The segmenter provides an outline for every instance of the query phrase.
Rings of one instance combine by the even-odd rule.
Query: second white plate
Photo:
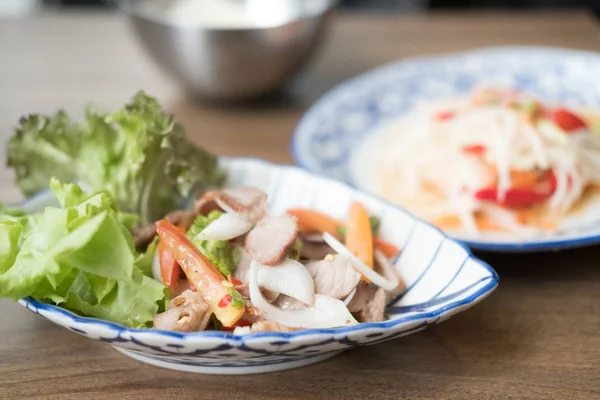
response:
[[[600,54],[544,47],[504,47],[485,49],[457,54],[410,59],[384,66],[344,83],[326,95],[308,110],[299,123],[293,138],[292,151],[298,164],[307,170],[355,185],[351,166],[354,151],[383,123],[401,116],[421,101],[428,101],[464,95],[479,86],[486,85],[515,88],[534,94],[548,102],[564,104],[570,107],[587,107],[600,108],[600,76],[589,71],[600,71]],[[531,252],[579,247],[600,243],[600,210],[595,206],[567,224],[560,231],[527,238],[486,233],[469,236],[453,232],[446,233],[477,250],[512,252]]]

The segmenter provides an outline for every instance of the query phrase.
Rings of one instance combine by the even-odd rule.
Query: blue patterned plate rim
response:
[[[510,54],[535,52],[541,54],[565,57],[576,56],[600,60],[600,53],[591,51],[547,46],[515,46],[485,47],[459,52],[417,56],[390,62],[360,74],[355,77],[345,81],[329,91],[318,100],[304,113],[296,127],[292,137],[290,150],[293,158],[298,166],[312,173],[310,163],[299,149],[299,143],[309,122],[313,117],[311,113],[329,103],[335,103],[338,99],[355,86],[391,71],[421,64],[429,64],[441,61],[458,60],[466,57],[477,56]],[[474,250],[497,252],[532,252],[568,249],[600,244],[600,233],[577,238],[556,239],[548,238],[542,238],[525,242],[500,242],[462,239],[443,233],[447,236],[465,245]],[[353,183],[343,182],[355,189],[359,189]]]
[[[44,303],[30,297],[23,298],[18,301],[28,309],[32,308],[62,315],[67,317],[73,321],[79,323],[101,326],[120,333],[150,333],[168,338],[187,339],[224,339],[241,343],[251,342],[255,339],[266,338],[273,338],[288,339],[312,336],[322,334],[338,335],[356,331],[372,329],[389,329],[401,324],[415,320],[435,318],[455,309],[475,302],[480,298],[492,292],[499,285],[499,276],[490,265],[474,256],[469,248],[460,242],[452,240],[465,250],[467,256],[463,265],[469,260],[473,260],[480,266],[488,271],[490,275],[483,278],[459,292],[449,295],[454,297],[459,296],[466,290],[487,280],[487,283],[478,290],[465,298],[449,303],[445,306],[429,312],[421,312],[380,322],[362,323],[348,327],[321,329],[306,329],[289,333],[275,332],[263,332],[244,335],[236,335],[227,332],[207,331],[184,333],[148,328],[131,328],[112,322],[96,318],[80,316],[68,310],[55,305]],[[21,202],[12,205],[16,207],[22,207],[37,198],[48,195],[51,190],[47,189],[30,197]],[[254,158],[234,158],[238,160],[273,165],[263,160]],[[402,208],[375,195],[369,194],[369,196],[377,199],[389,207]],[[417,220],[425,224],[447,238],[448,236],[432,224],[414,217]],[[277,165],[278,168],[297,170],[297,167],[288,165]],[[339,182],[345,186],[351,188],[347,183]],[[395,298],[391,303],[395,303],[399,298]]]

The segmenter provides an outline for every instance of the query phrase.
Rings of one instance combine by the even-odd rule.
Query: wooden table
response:
[[[347,352],[332,360],[298,370],[254,376],[228,377],[194,375],[155,368],[134,361],[107,347],[50,324],[10,301],[0,299],[0,399],[137,399],[154,397],[164,399],[296,399],[313,398],[332,399],[355,398],[392,399],[600,399],[600,247],[551,254],[518,256],[481,254],[498,271],[502,281],[495,293],[478,306],[426,331],[391,342]],[[258,156],[278,162],[291,162],[288,145],[293,128],[304,109],[327,90],[351,76],[391,60],[422,53],[446,52],[488,45],[525,44],[551,45],[600,50],[600,34],[595,20],[584,12],[531,14],[437,14],[430,16],[339,15],[324,51],[308,73],[275,102],[243,107],[221,108],[193,104],[149,62],[130,35],[124,21],[113,15],[93,14],[44,15],[30,20],[0,20],[0,141],[7,139],[20,115],[31,112],[50,112],[61,106],[72,112],[81,112],[83,103],[92,100],[103,107],[118,107],[141,87],[162,99],[186,127],[193,141],[221,154]],[[20,198],[8,170],[0,169],[0,200],[7,202]]]

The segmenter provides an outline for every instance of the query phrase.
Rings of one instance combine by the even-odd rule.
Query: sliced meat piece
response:
[[[226,195],[217,200],[220,206],[230,208],[232,212],[240,214],[252,222],[256,222],[263,218],[267,215],[267,194],[257,188],[251,187],[240,187],[236,188],[226,189],[221,192]]]
[[[269,321],[260,321],[253,324],[251,328],[251,332],[293,332],[299,330],[299,328],[293,328],[285,326],[275,322]]]
[[[188,332],[201,331],[205,330],[212,314],[212,312],[199,293],[187,290],[179,296],[171,300],[167,305],[167,311],[154,316],[154,327],[159,329],[183,332]]]
[[[133,236],[136,249],[141,250],[145,250],[148,246],[154,239],[156,236],[156,228],[154,224],[153,224],[138,228],[134,228],[130,231]]]
[[[357,286],[361,278],[361,276],[350,264],[346,258],[340,255],[333,256],[329,255],[324,260],[307,263],[306,267],[313,278],[315,286],[315,293],[329,296],[338,299],[343,299]]]
[[[367,301],[365,305],[359,313],[357,319],[361,322],[380,322],[385,320],[385,311],[387,294],[385,290],[381,288],[377,288],[375,292],[371,298]]]
[[[375,250],[374,255],[376,261],[375,270],[389,280],[394,281],[399,281],[398,287],[392,291],[388,292],[372,284],[368,284],[362,281],[358,284],[356,292],[349,303],[348,308],[360,322],[377,322],[385,320],[385,310],[387,303],[404,292],[406,288],[404,283],[393,265],[390,261],[381,251]]]
[[[134,240],[136,249],[145,249],[152,241],[156,236],[156,228],[155,224],[150,224],[141,228],[134,228],[131,232],[134,237]],[[198,214],[190,211],[178,210],[170,213],[165,216],[165,219],[174,225],[185,228],[187,230],[193,223]]]
[[[203,297],[196,291],[192,291],[191,288],[183,291],[177,296],[173,298],[168,302],[166,306],[167,310],[183,306],[187,306],[198,303],[205,303]]]
[[[385,315],[386,299],[387,295],[385,290],[374,285],[366,283],[362,280],[357,287],[356,292],[347,307],[359,322],[379,322],[385,320]]]
[[[194,222],[198,214],[192,211],[178,210],[170,213],[166,215],[165,219],[174,225],[178,227],[183,228],[187,231],[187,230]]]
[[[236,248],[239,252],[240,257],[236,268],[233,274],[233,277],[243,282],[248,283],[248,275],[250,267],[252,260],[252,256],[246,251],[244,247],[240,246],[236,246]]]
[[[336,253],[324,242],[316,242],[308,240],[303,240],[303,243],[301,251],[301,259],[308,260],[320,260],[324,259],[327,255]]]
[[[283,215],[278,217],[267,217],[258,222],[254,228],[247,234],[246,241],[246,248],[253,259],[262,264],[272,266],[280,264],[287,256],[289,249],[295,241],[298,234],[296,220],[293,216]]]
[[[264,313],[260,310],[252,305],[250,301],[246,301],[246,312],[243,317],[243,319],[253,324],[254,323],[265,320]]]
[[[361,281],[356,288],[356,292],[347,306],[348,310],[352,313],[358,312],[363,309],[366,304],[374,295],[378,287],[374,285]]]
[[[376,262],[375,271],[382,275],[387,279],[391,281],[398,281],[398,286],[393,290],[386,293],[386,303],[387,303],[397,297],[401,294],[406,290],[406,286],[402,278],[390,260],[380,250],[376,249],[374,251],[374,258]]]
[[[238,187],[217,191],[212,191],[204,193],[195,203],[194,207],[197,214],[205,215],[214,210],[219,209],[237,214],[247,219],[252,222],[256,222],[267,215],[267,194],[253,187]]]
[[[234,288],[241,294],[244,299],[245,303],[250,303],[249,285],[248,283],[244,283],[240,285],[235,285]],[[270,303],[276,300],[279,294],[268,290],[260,286],[260,290],[264,298]]]
[[[216,202],[216,198],[221,195],[221,191],[209,191],[202,194],[194,203],[194,211],[199,215],[205,216],[213,211],[222,210]]]
[[[273,303],[273,305],[284,310],[296,310],[301,309],[306,307],[306,305],[300,301],[286,295],[280,295]]]

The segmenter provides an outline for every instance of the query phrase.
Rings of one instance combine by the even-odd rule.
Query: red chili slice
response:
[[[231,295],[227,294],[221,299],[217,305],[218,307],[222,308],[226,307],[232,302],[232,298]]]
[[[551,110],[546,113],[547,117],[562,129],[566,132],[571,132],[588,126],[580,117],[568,110],[563,108]]]
[[[230,275],[229,276],[229,280],[232,284],[236,286],[243,285],[243,282],[236,278]]]
[[[468,154],[475,155],[479,155],[483,154],[487,150],[486,146],[478,144],[473,144],[475,145],[469,145],[462,148],[463,152]]]
[[[443,121],[452,119],[455,115],[455,113],[450,111],[440,111],[434,115],[434,119],[438,121]]]
[[[222,331],[231,332],[233,332],[236,327],[245,327],[250,326],[253,324],[248,321],[243,319],[240,319],[238,322],[231,327],[222,327]]]
[[[513,208],[534,205],[548,200],[556,190],[556,177],[552,171],[548,171],[545,175],[542,181],[532,188],[512,188],[506,191],[503,201],[499,201],[498,191],[496,187],[485,188],[478,191],[475,194],[476,199],[484,201],[493,201],[509,208]]]

